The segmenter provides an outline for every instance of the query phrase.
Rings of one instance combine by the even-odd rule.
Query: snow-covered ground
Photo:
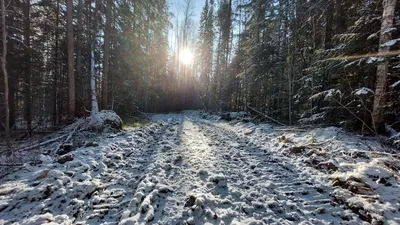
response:
[[[188,111],[182,114],[154,115],[151,123],[135,131],[96,137],[99,146],[81,147],[70,153],[72,157],[62,164],[46,156],[41,156],[43,163],[39,165],[26,165],[21,171],[10,174],[0,180],[0,224],[174,224],[364,224],[400,224],[399,156],[380,152],[382,148],[377,140],[363,140],[358,136],[346,133],[336,128],[320,128],[312,130],[300,130],[296,128],[276,127],[266,124],[257,125],[237,121],[225,122],[212,116],[205,119],[196,111]]]

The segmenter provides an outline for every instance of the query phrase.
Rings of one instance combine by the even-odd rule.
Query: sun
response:
[[[194,58],[194,56],[192,52],[188,49],[184,49],[180,52],[179,57],[180,61],[184,64],[186,65],[191,64]]]

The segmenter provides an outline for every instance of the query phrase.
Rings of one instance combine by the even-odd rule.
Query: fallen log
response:
[[[55,152],[59,150],[65,143],[69,143],[68,142],[72,137],[77,130],[82,124],[82,122],[79,122],[73,130],[72,133],[71,131],[65,141],[62,142],[55,151]]]
[[[70,140],[73,135],[82,124],[83,123],[78,123],[76,127],[74,129],[69,135],[65,141],[63,142],[66,143]]]
[[[54,138],[37,144],[19,149],[19,151],[25,151],[40,147],[45,145],[53,143],[59,141],[59,140],[64,138],[67,137],[66,141],[67,140],[69,140],[76,131],[77,129],[81,124],[80,122],[74,129],[72,132]],[[83,130],[85,129],[80,129]]]
[[[20,151],[25,151],[40,147],[48,144],[53,143],[59,140],[68,136],[70,134],[66,134],[62,135],[58,137],[42,142],[31,146],[25,147],[21,149],[18,150]]]

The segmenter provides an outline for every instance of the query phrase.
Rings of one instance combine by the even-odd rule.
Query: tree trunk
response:
[[[9,98],[9,126],[11,130],[15,125],[16,118],[17,94],[18,78],[16,73],[8,73],[8,78]],[[6,24],[8,24],[7,28],[14,27],[15,27],[15,16],[11,16],[11,17],[6,18]],[[14,46],[10,45],[10,43],[7,43],[7,52],[14,52],[15,50]],[[7,36],[14,35],[15,30],[11,29],[9,29],[5,32],[7,32]],[[10,61],[10,58],[8,58],[8,61]],[[9,7],[12,5],[10,3]],[[7,59],[6,62],[7,64]]]
[[[95,70],[94,53],[94,47],[93,45],[91,52],[91,115],[94,115],[98,113],[99,111],[97,100],[96,85]]]
[[[17,91],[17,78],[15,77],[16,76],[12,74],[10,75],[9,76],[8,84],[9,88],[9,125],[10,129],[14,127],[15,126],[16,116],[16,110],[17,100],[16,95]],[[9,34],[8,32],[7,35]]]
[[[76,109],[76,113],[79,117],[80,116],[84,114],[85,100],[85,84],[84,79],[85,75],[82,71],[82,58],[83,44],[82,46],[83,40],[83,0],[78,0],[77,15],[77,21],[76,48],[76,69],[75,78],[77,82],[76,85],[76,105],[79,109]]]
[[[97,30],[96,21],[99,4],[98,0],[96,0],[95,3],[95,7],[92,19],[92,30],[91,45],[90,66],[90,79],[91,99],[91,112],[92,120],[99,111],[99,109],[97,99],[96,85],[95,68],[95,54],[94,54],[96,39],[96,34]]]
[[[331,48],[332,37],[333,23],[333,13],[334,5],[333,0],[328,0],[328,3],[326,11],[326,21],[325,34],[325,38],[324,45],[325,49],[327,49]]]
[[[226,38],[225,42],[225,72],[228,73],[229,55],[230,51],[229,49],[230,47],[229,42],[231,30],[231,26],[232,8],[232,0],[229,0],[228,11],[228,17],[226,23],[226,35],[228,35],[224,38]]]
[[[6,12],[5,7],[4,0],[1,0],[1,8],[2,38],[2,60],[1,60],[4,79],[4,94],[5,116],[5,135],[7,147],[9,148],[11,147],[10,136],[10,129],[9,104],[9,99],[8,80],[8,76],[6,68],[7,45],[7,32],[5,14]]]
[[[57,126],[57,101],[59,97],[58,82],[59,71],[59,67],[58,62],[59,62],[58,58],[59,44],[59,14],[60,4],[60,0],[57,0],[56,11],[56,16],[55,35],[55,54],[54,58],[55,64],[54,70],[53,85],[53,113],[52,118],[53,126]]]
[[[73,33],[73,0],[67,0],[67,29],[68,61],[68,113],[69,119],[71,119],[76,116],[75,115],[75,85],[74,64],[74,45],[73,40],[74,42]]]
[[[30,134],[32,127],[32,105],[31,100],[32,102],[31,95],[31,61],[30,50],[31,52],[30,45],[30,0],[25,0],[24,5],[23,3],[24,25],[24,34],[25,56],[25,65],[26,63],[25,71],[25,75],[24,79],[25,83],[25,100],[24,104],[25,108],[25,115],[24,113],[26,124],[26,128]]]
[[[83,0],[78,0],[77,23],[77,32],[78,30],[77,37],[77,45],[76,43],[77,49],[77,60],[76,71],[77,77],[81,76],[82,74],[82,56],[81,58],[82,52],[82,38],[83,28],[82,30],[83,24],[83,17],[82,19],[83,11]]]
[[[102,93],[102,97],[101,108],[103,109],[107,109],[108,107],[108,93],[109,73],[109,68],[110,42],[111,22],[111,18],[112,0],[107,0],[106,13],[106,24],[104,40],[104,53],[103,68]]]
[[[344,8],[343,4],[344,0],[336,0],[335,9],[335,14],[336,32],[337,34],[341,34],[346,31],[346,25],[347,17],[344,12]]]
[[[375,89],[375,93],[372,116],[374,128],[376,132],[381,133],[385,132],[384,120],[385,112],[386,97],[388,73],[389,60],[385,57],[384,61],[379,63],[377,69]],[[391,49],[389,47],[382,45],[392,39],[392,37],[390,29],[393,28],[394,14],[395,12],[396,0],[383,0],[383,14],[382,19],[380,41],[379,54],[383,54]]]

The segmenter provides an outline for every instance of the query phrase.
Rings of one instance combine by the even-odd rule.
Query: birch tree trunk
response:
[[[372,116],[374,128],[376,132],[381,133],[385,132],[384,120],[385,112],[386,97],[388,72],[388,68],[389,62],[387,57],[385,57],[383,62],[380,62],[377,68],[376,80],[375,87],[375,94],[373,108]],[[394,16],[396,3],[396,0],[383,0],[383,12],[380,35],[380,41],[379,54],[383,54],[389,51],[390,47],[382,45],[392,39],[391,30],[393,27]]]
[[[8,80],[8,76],[6,68],[7,43],[7,31],[5,19],[5,14],[6,12],[5,7],[4,0],[1,0],[1,12],[2,34],[2,59],[1,57],[2,68],[4,79],[4,94],[5,116],[5,129],[6,143],[8,148],[10,148],[11,144],[10,139],[10,133],[9,126],[10,128],[9,105],[9,97]]]
[[[90,66],[90,77],[91,97],[91,116],[92,121],[95,121],[97,117],[96,118],[96,114],[98,114],[99,110],[97,99],[96,85],[95,68],[95,57],[94,53],[96,40],[96,28],[97,30],[96,21],[99,4],[97,0],[95,2],[94,16],[93,14],[92,26],[93,30],[92,31],[91,45]]]
[[[73,118],[75,115],[75,85],[74,64],[74,45],[73,40],[74,42],[73,33],[73,0],[67,0],[67,39],[68,51],[67,49],[68,55],[68,113],[69,119]]]
[[[98,104],[97,100],[96,89],[95,71],[94,52],[94,44],[93,44],[91,52],[91,83],[91,115],[93,116],[99,112]]]

